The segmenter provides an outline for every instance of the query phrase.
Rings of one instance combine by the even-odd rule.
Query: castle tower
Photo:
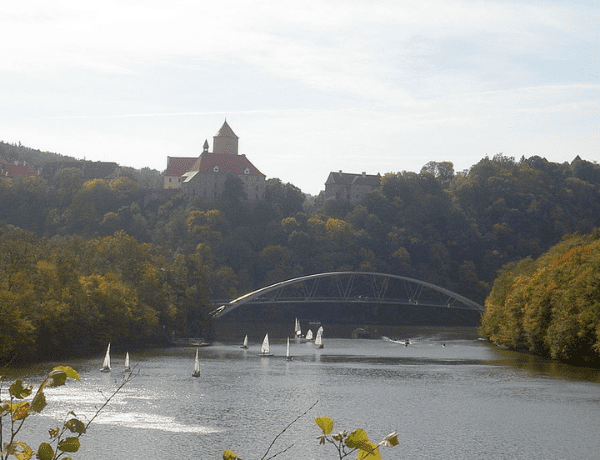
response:
[[[224,153],[229,154],[238,155],[238,137],[232,130],[225,119],[224,123],[218,132],[213,138],[213,153]]]

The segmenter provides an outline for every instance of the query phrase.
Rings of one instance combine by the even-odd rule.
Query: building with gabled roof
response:
[[[331,172],[325,184],[324,200],[344,200],[356,205],[361,202],[371,190],[379,187],[381,177],[380,174],[374,175],[367,175],[364,171],[362,174],[344,173],[340,170],[339,172]]]
[[[203,145],[203,150],[200,156],[195,158],[183,157],[168,157],[168,164],[165,173],[165,188],[175,188],[179,187],[187,194],[210,200],[220,197],[224,189],[225,182],[228,177],[236,177],[241,180],[248,201],[256,201],[264,199],[266,183],[266,176],[255,167],[246,156],[238,154],[238,143],[239,139],[225,120],[224,124],[213,138],[213,152],[209,152],[209,145],[206,139]]]
[[[183,177],[185,173],[191,170],[198,159],[197,157],[173,157],[167,156],[167,168],[164,174],[165,179],[164,182],[164,188],[181,188],[181,184],[183,181]]]
[[[39,170],[36,170],[27,165],[26,161],[21,162],[17,161],[10,163],[5,160],[0,158],[0,179],[6,179],[22,177],[39,177],[40,174]]]

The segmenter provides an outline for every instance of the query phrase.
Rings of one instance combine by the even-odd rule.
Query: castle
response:
[[[186,194],[209,200],[219,198],[224,190],[225,181],[229,177],[235,177],[241,180],[247,200],[253,202],[264,199],[266,178],[245,156],[238,153],[238,137],[225,120],[224,124],[213,138],[213,151],[209,153],[209,145],[206,139],[200,157],[167,157],[167,168],[165,172],[164,188],[181,188]]]
[[[167,168],[164,174],[164,189],[182,189],[186,194],[210,201],[220,197],[224,190],[225,182],[228,177],[235,177],[240,179],[248,202],[254,202],[265,199],[266,177],[250,161],[246,156],[238,154],[238,143],[239,139],[225,120],[222,126],[213,138],[213,151],[209,153],[209,145],[206,139],[200,157],[167,157]],[[330,173],[325,185],[324,200],[341,200],[356,204],[361,202],[370,191],[378,187],[381,179],[381,175],[353,174],[340,171]]]

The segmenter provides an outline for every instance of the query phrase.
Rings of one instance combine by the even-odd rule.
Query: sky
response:
[[[239,138],[239,150],[268,178],[278,178],[316,196],[332,171],[372,174],[419,170],[430,161],[451,161],[456,171],[466,170],[487,156],[500,154],[517,159],[538,155],[556,163],[570,162],[577,156],[592,162],[600,161],[600,1],[461,1],[339,0],[299,1],[273,0],[208,2],[180,0],[23,0],[0,3],[0,140],[87,160],[116,162],[123,166],[166,170],[167,156],[199,157],[205,138],[210,144],[225,119]]]

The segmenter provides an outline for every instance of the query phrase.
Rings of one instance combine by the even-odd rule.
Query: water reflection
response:
[[[584,382],[589,382],[600,383],[600,370],[591,368],[579,367],[572,366],[555,361],[545,359],[532,355],[503,349],[492,344],[486,343],[493,355],[493,359],[484,361],[487,364],[498,366],[504,366],[516,368],[530,372],[533,376],[544,375],[551,377]]]

